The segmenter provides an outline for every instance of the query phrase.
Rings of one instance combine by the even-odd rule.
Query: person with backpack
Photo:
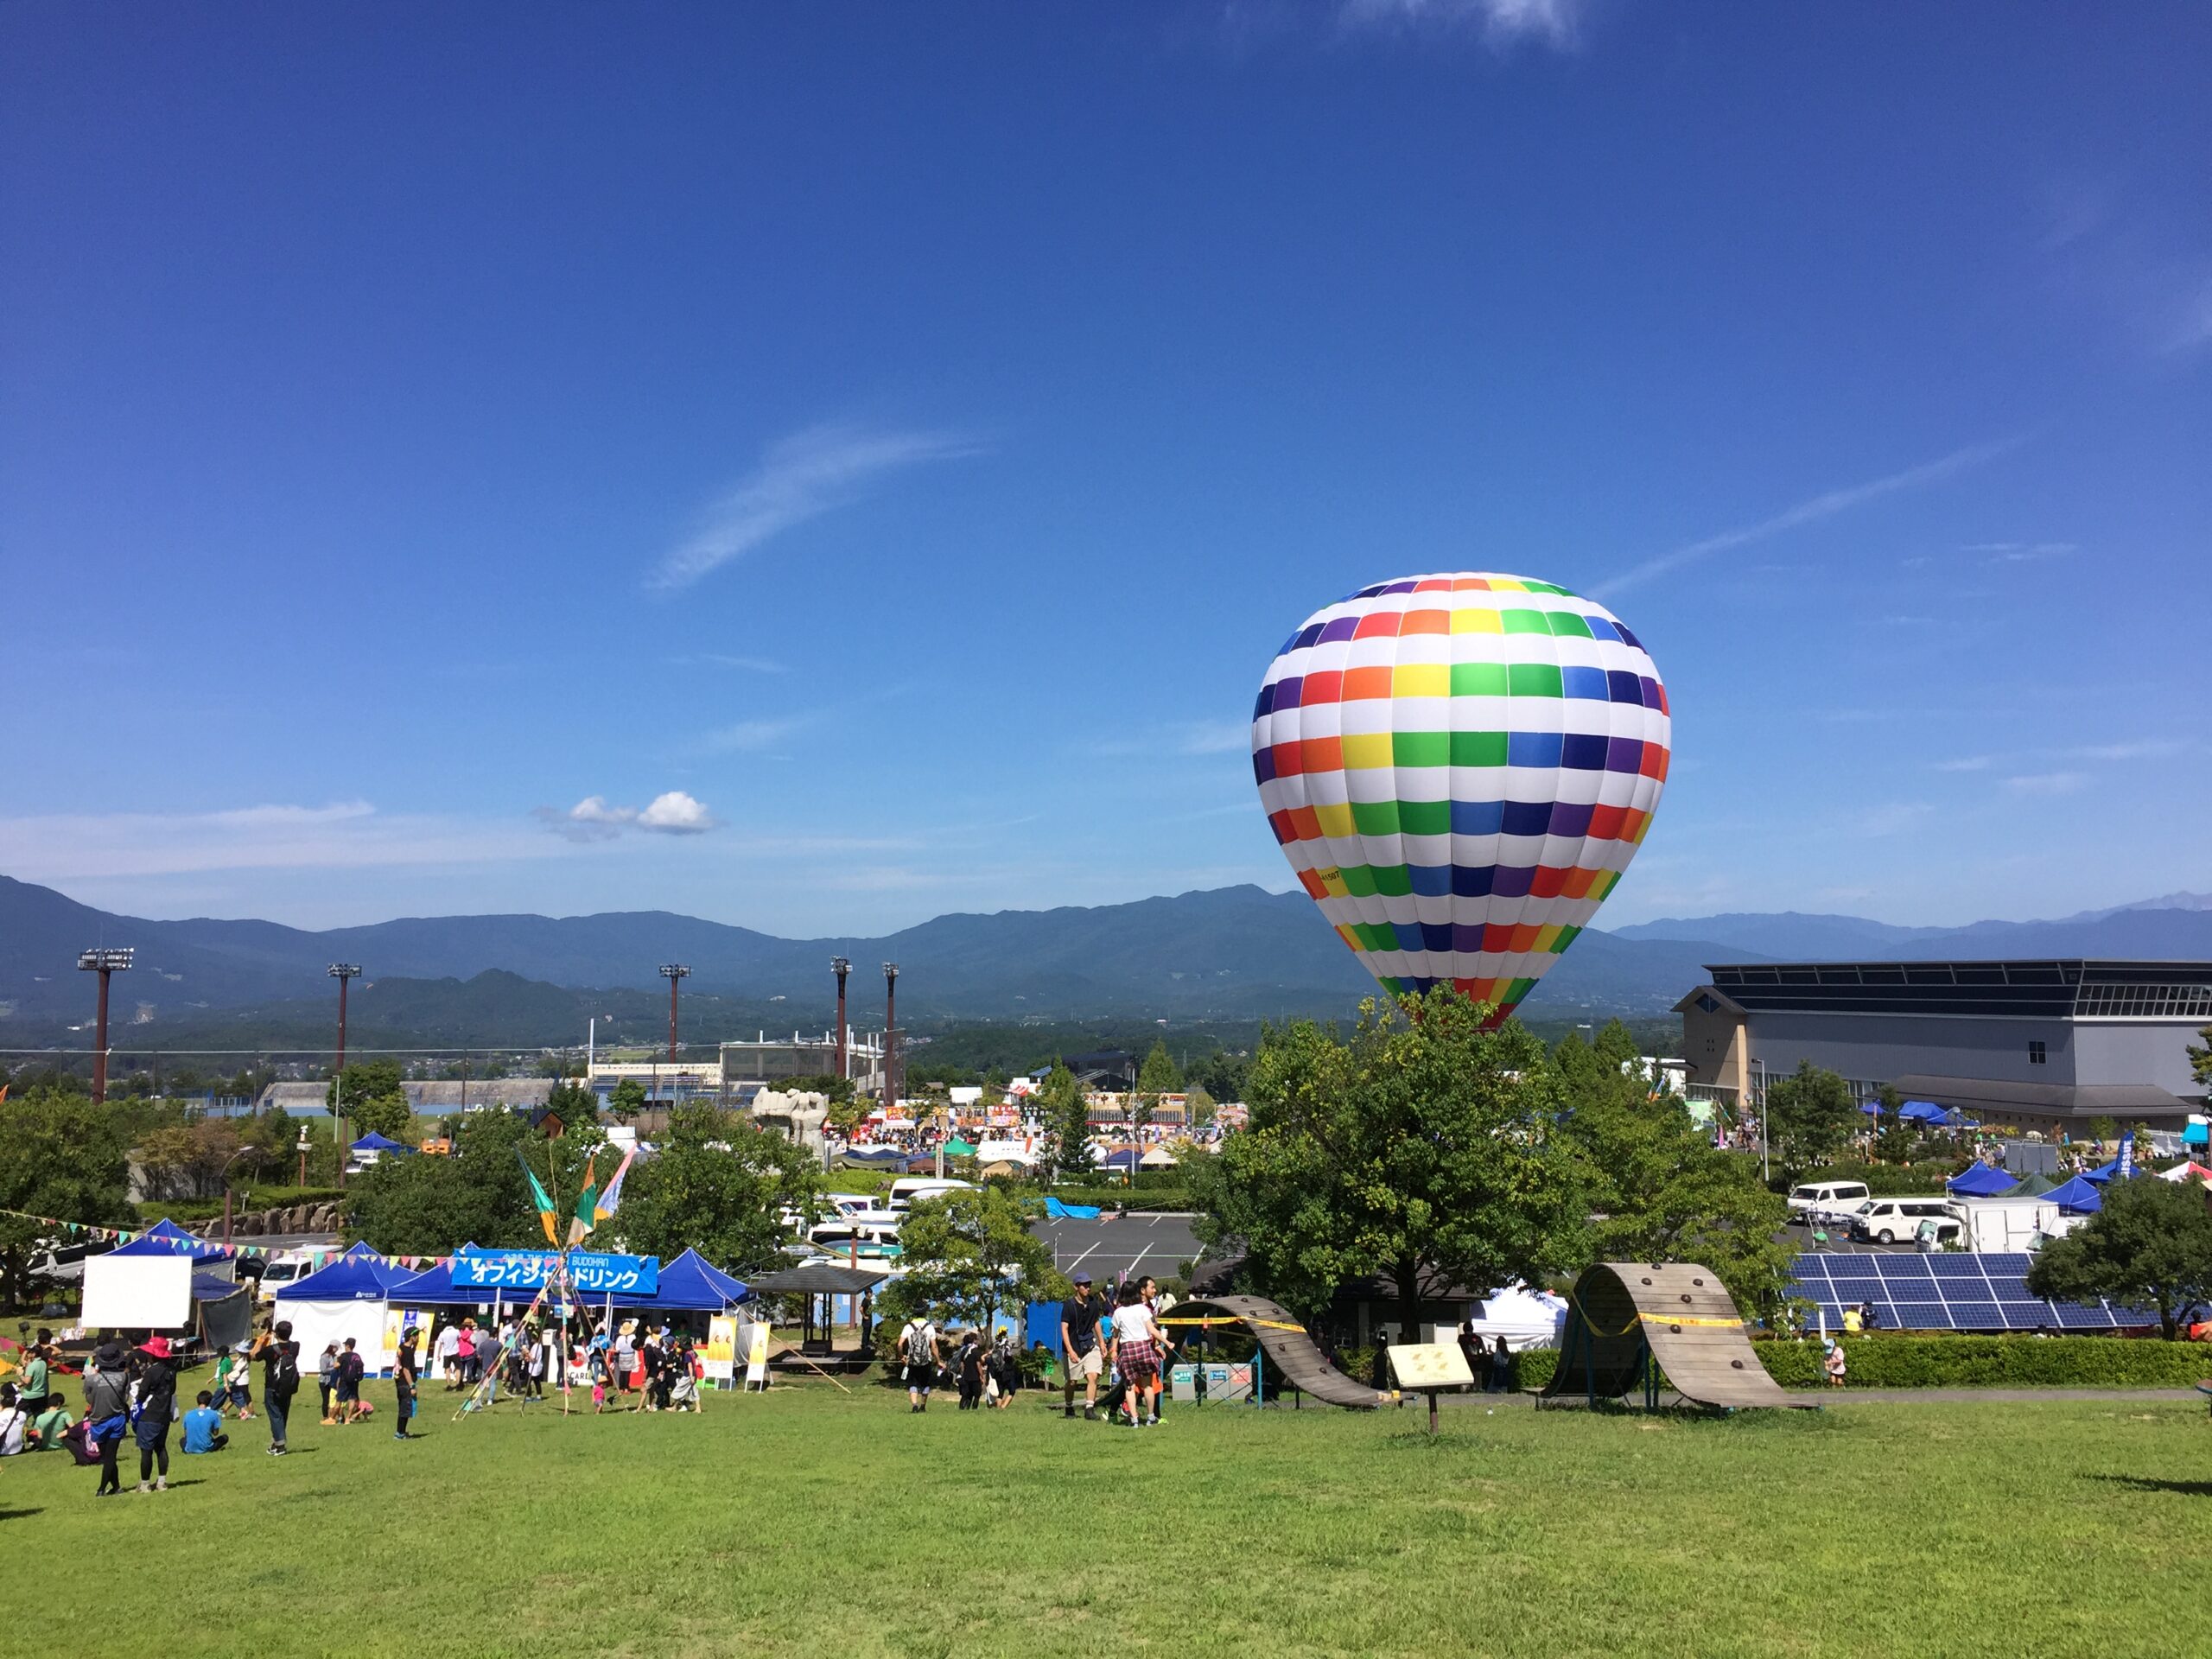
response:
[[[342,1351],[338,1357],[336,1370],[337,1412],[339,1426],[344,1426],[358,1421],[365,1415],[359,1393],[360,1384],[365,1374],[365,1363],[357,1347],[356,1339],[349,1337],[344,1340]]]
[[[936,1383],[941,1357],[938,1331],[923,1313],[917,1313],[907,1323],[901,1332],[899,1345],[912,1413],[925,1412],[929,1395]]]
[[[117,1458],[122,1440],[129,1427],[129,1378],[121,1344],[111,1340],[97,1347],[83,1374],[85,1439],[87,1451],[97,1454],[100,1472],[96,1497],[121,1492]]]
[[[985,1351],[980,1332],[972,1328],[963,1333],[955,1354],[954,1367],[958,1395],[958,1409],[965,1411],[981,1409],[984,1388]]]
[[[256,1350],[264,1367],[264,1402],[270,1435],[270,1456],[286,1455],[289,1412],[301,1385],[299,1343],[293,1339],[291,1321],[279,1320],[261,1338]]]

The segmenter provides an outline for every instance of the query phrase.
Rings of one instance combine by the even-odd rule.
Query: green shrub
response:
[[[1847,1364],[1845,1389],[1975,1388],[2166,1388],[2189,1386],[2209,1370],[2207,1354],[2195,1344],[2119,1338],[2004,1336],[1916,1336],[1877,1333],[1842,1338]],[[1753,1347],[1764,1369],[1783,1387],[1797,1391],[1825,1388],[1821,1348],[1816,1338],[1755,1338]],[[1525,1389],[1541,1389],[1556,1371],[1560,1358],[1558,1351],[1532,1351],[1518,1356],[1520,1382]]]
[[[301,1205],[338,1202],[346,1197],[346,1190],[334,1187],[297,1188],[288,1185],[264,1185],[241,1190],[233,1195],[233,1216],[239,1216]],[[220,1218],[224,1206],[220,1198],[207,1199],[178,1199],[157,1202],[140,1202],[135,1205],[142,1222],[149,1224],[166,1217],[181,1225]]]

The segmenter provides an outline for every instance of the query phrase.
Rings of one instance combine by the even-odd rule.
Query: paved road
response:
[[[1103,1285],[1123,1272],[1150,1272],[1161,1276],[1181,1274],[1185,1262],[1196,1261],[1202,1249],[1191,1227],[1195,1217],[1187,1214],[1134,1213],[1119,1219],[1047,1219],[1035,1224],[1034,1232],[1054,1247],[1056,1265],[1071,1274],[1079,1267]]]

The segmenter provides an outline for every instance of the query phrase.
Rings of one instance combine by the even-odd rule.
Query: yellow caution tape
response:
[[[1205,1318],[1183,1318],[1167,1317],[1157,1318],[1154,1323],[1163,1325],[1205,1326],[1241,1324],[1258,1328],[1288,1332],[1304,1334],[1306,1328],[1297,1324],[1224,1315]]]

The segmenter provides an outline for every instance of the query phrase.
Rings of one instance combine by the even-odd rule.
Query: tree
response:
[[[132,1150],[132,1159],[138,1165],[143,1197],[153,1201],[204,1198],[220,1195],[230,1162],[245,1149],[243,1138],[230,1120],[207,1119],[194,1125],[163,1128],[150,1132]]]
[[[1804,1061],[1792,1075],[1768,1084],[1765,1111],[1768,1137],[1773,1157],[1789,1179],[1834,1160],[1847,1148],[1863,1116],[1842,1077]]]
[[[129,1200],[129,1163],[125,1141],[105,1114],[91,1104],[88,1096],[54,1087],[35,1085],[0,1102],[0,1208],[22,1213],[0,1216],[0,1301],[22,1306],[35,1300],[30,1270],[53,1244],[67,1241],[67,1232],[23,1217],[49,1217],[64,1223],[130,1224],[136,1217]]]
[[[690,1246],[728,1271],[741,1274],[784,1263],[781,1214],[787,1208],[809,1215],[814,1204],[815,1162],[806,1150],[708,1102],[676,1108],[656,1156],[632,1170],[618,1225],[629,1249],[670,1258]]]
[[[548,1095],[544,1109],[560,1118],[565,1134],[584,1127],[596,1126],[599,1120],[599,1102],[595,1092],[582,1083],[564,1079],[556,1083]]]
[[[1248,1057],[1217,1049],[1192,1069],[1192,1078],[1215,1101],[1242,1103],[1249,1065]]]
[[[897,1325],[920,1312],[949,1323],[990,1329],[1000,1310],[1030,1301],[1051,1301],[1071,1294],[1071,1287],[1055,1265],[1052,1247],[1028,1231],[1029,1223],[1043,1211],[1039,1200],[1017,1198],[1001,1187],[955,1192],[913,1205],[900,1230],[901,1262],[906,1271],[881,1294],[887,1317]]]
[[[1180,1092],[1184,1084],[1183,1076],[1162,1039],[1157,1039],[1141,1064],[1136,1082],[1137,1093],[1149,1096]]]
[[[487,1248],[543,1248],[547,1241],[517,1153],[519,1149],[558,1207],[556,1226],[565,1239],[566,1208],[572,1207],[587,1161],[604,1145],[604,1137],[594,1124],[548,1141],[523,1113],[486,1109],[464,1115],[454,1126],[451,1154],[386,1157],[355,1179],[348,1192],[348,1224],[353,1234],[383,1253],[441,1254],[469,1241]]]
[[[2156,1311],[2165,1338],[2177,1338],[2179,1317],[2191,1304],[2212,1300],[2212,1214],[2204,1186],[2195,1181],[2174,1182],[2140,1177],[2107,1184],[2100,1212],[2081,1226],[2041,1248],[2025,1276],[2026,1288],[2035,1296],[2062,1300],[2105,1300]]]
[[[2198,1034],[2202,1040],[2201,1045],[2187,1045],[2186,1052],[2194,1080],[2199,1084],[2212,1086],[2212,1024],[2201,1028]]]
[[[396,1060],[382,1058],[346,1066],[326,1090],[326,1104],[333,1108],[334,1115],[347,1119],[355,1139],[373,1133],[402,1141],[408,1138],[412,1116],[401,1068]]]
[[[1081,1083],[1063,1064],[1057,1061],[1036,1095],[1038,1113],[1045,1129],[1040,1173],[1046,1180],[1088,1173],[1090,1163],[1087,1097]]]
[[[625,1077],[619,1081],[613,1090],[608,1103],[608,1112],[619,1122],[627,1125],[646,1109],[647,1095],[644,1084],[635,1077]]]
[[[1442,986],[1402,1006],[1364,1002],[1357,1031],[1348,1043],[1307,1020],[1268,1033],[1255,1058],[1247,1093],[1251,1123],[1192,1176],[1209,1214],[1198,1229],[1208,1243],[1242,1242],[1249,1270],[1266,1291],[1311,1317],[1324,1310],[1341,1284],[1372,1274],[1395,1290],[1402,1330],[1417,1329],[1423,1300],[1450,1295],[1487,1296],[1514,1279],[1533,1281],[1576,1259],[1583,1224],[1577,1156],[1554,1127],[1563,1102],[1560,1077],[1539,1042],[1516,1021],[1485,1030],[1484,1008]]]

